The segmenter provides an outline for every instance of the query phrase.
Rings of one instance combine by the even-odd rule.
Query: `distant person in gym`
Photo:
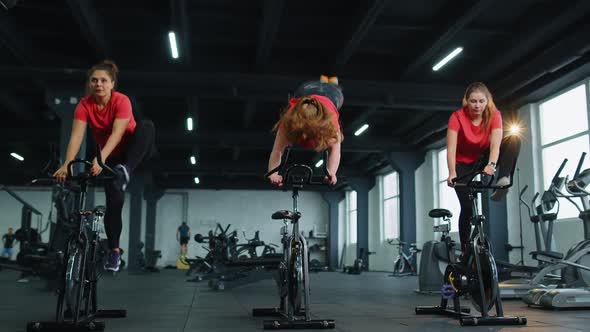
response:
[[[186,258],[188,253],[188,245],[187,247],[190,237],[191,233],[190,228],[187,224],[187,223],[183,221],[181,225],[178,228],[176,234],[177,241],[181,242],[180,243],[180,256]]]
[[[11,259],[13,254],[13,247],[15,240],[15,236],[13,230],[13,228],[8,228],[8,229],[7,233],[3,235],[2,240],[3,244],[3,248],[1,256],[4,257],[8,257],[6,258]]]
[[[115,90],[119,70],[114,62],[106,60],[95,65],[88,71],[87,76],[86,96],[80,100],[75,110],[73,124],[64,165],[55,172],[54,177],[62,183],[66,179],[68,163],[75,158],[79,150],[88,124],[92,130],[95,140],[101,146],[101,155],[104,163],[112,167],[117,174],[115,179],[105,182],[106,210],[104,221],[105,229],[110,251],[105,262],[105,270],[118,271],[121,260],[120,255],[119,241],[122,229],[122,212],[126,188],[131,176],[140,163],[144,162],[155,153],[154,141],[155,131],[154,124],[148,120],[136,122],[132,112],[132,107],[129,97]],[[90,172],[95,176],[101,174],[102,170],[95,157]]]
[[[492,95],[486,86],[479,81],[468,85],[463,98],[463,107],[452,114],[448,122],[447,141],[447,162],[449,174],[447,181],[448,185],[453,187],[452,179],[470,173],[473,169],[478,168],[487,175],[496,175],[496,185],[509,185],[512,168],[520,149],[520,138],[516,135],[503,137],[502,117],[500,111],[495,106]],[[461,209],[459,220],[459,229],[462,253],[468,245],[471,227],[469,219],[473,214],[471,203],[468,196],[468,192],[462,188],[455,188],[459,200]],[[499,188],[492,194],[491,199],[497,201],[503,198],[508,190]]]
[[[268,164],[268,171],[272,170],[280,164],[282,153],[286,147],[295,144],[308,148],[312,148],[319,152],[328,149],[329,155],[327,166],[330,176],[327,180],[331,185],[336,184],[337,180],[336,174],[340,161],[340,150],[343,139],[339,122],[339,111],[343,102],[343,95],[337,77],[329,77],[322,74],[319,81],[312,81],[306,82],[299,86],[290,100],[279,120],[274,126],[273,130],[276,134],[275,140]],[[278,186],[282,186],[283,177],[276,172],[268,177],[271,183]]]

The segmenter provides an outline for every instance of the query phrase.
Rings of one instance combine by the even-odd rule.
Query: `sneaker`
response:
[[[117,186],[121,191],[125,191],[127,186],[129,182],[129,173],[126,167],[127,166],[121,165],[123,164],[119,164],[114,167],[114,171],[117,173],[116,176],[115,182]]]
[[[119,252],[112,250],[109,254],[107,258],[107,260],[104,266],[104,269],[107,270],[111,271],[116,272],[118,271],[120,266],[121,260]]]
[[[500,188],[502,189],[497,189],[492,193],[491,198],[494,201],[499,201],[507,195],[508,189],[506,188]],[[506,186],[510,184],[510,181],[508,177],[504,176],[497,180],[496,185],[499,186]]]

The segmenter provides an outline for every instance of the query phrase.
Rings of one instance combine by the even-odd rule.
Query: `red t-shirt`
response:
[[[136,126],[136,122],[133,116],[130,99],[125,95],[116,91],[112,91],[111,97],[109,101],[102,110],[99,110],[93,96],[87,96],[81,99],[75,110],[74,119],[88,123],[93,133],[96,142],[103,148],[112,132],[113,126],[115,119],[130,119],[121,141],[112,152],[110,156],[116,156],[121,154],[125,147],[129,137],[134,131]]]
[[[329,111],[333,113],[333,117],[332,118],[335,129],[340,133],[339,116],[339,112],[337,108],[331,100],[327,97],[319,95],[314,95],[309,96],[315,99],[319,102]],[[310,139],[301,140],[296,143],[307,148],[315,148],[316,144],[314,140]],[[289,106],[287,112],[291,111],[295,105],[301,98],[292,98],[289,102]]]
[[[469,111],[467,107],[463,107],[452,114],[449,120],[448,129],[458,132],[456,154],[456,163],[468,164],[476,161],[484,150],[489,147],[491,132],[494,129],[502,129],[502,119],[500,111],[496,110],[492,116],[487,130],[482,130],[481,125],[474,125],[471,120],[468,113]]]

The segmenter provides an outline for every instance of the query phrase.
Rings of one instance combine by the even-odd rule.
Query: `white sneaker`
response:
[[[499,201],[503,198],[504,198],[508,190],[507,188],[504,188],[500,189],[496,189],[492,194],[490,198],[494,201]],[[511,183],[508,177],[504,176],[497,180],[496,183],[497,186],[507,186]]]
[[[497,180],[496,185],[499,186],[506,186],[510,184],[510,181],[508,177],[504,176]]]

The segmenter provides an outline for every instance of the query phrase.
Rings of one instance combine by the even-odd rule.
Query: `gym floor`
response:
[[[206,283],[187,283],[183,272],[174,270],[163,270],[159,273],[140,275],[129,275],[126,271],[114,276],[106,276],[101,279],[99,301],[100,307],[106,309],[124,308],[128,310],[128,318],[107,320],[105,331],[120,332],[243,331],[261,331],[263,318],[251,317],[251,309],[257,307],[271,307],[277,305],[276,288],[273,280],[265,280],[223,291],[210,291]],[[505,312],[509,315],[524,315],[528,317],[528,325],[523,327],[461,327],[457,321],[446,317],[426,316],[416,316],[413,309],[417,305],[438,304],[438,296],[417,294],[413,291],[417,284],[416,277],[393,278],[384,273],[366,273],[357,276],[326,272],[311,275],[312,295],[312,313],[315,318],[336,319],[336,331],[360,331],[364,332],[393,331],[522,331],[590,331],[590,310],[556,311],[530,309],[520,301],[504,301]],[[26,321],[52,319],[55,308],[55,297],[52,292],[44,291],[45,282],[33,279],[28,283],[16,283],[17,272],[2,270],[0,274],[0,331],[25,331]]]

